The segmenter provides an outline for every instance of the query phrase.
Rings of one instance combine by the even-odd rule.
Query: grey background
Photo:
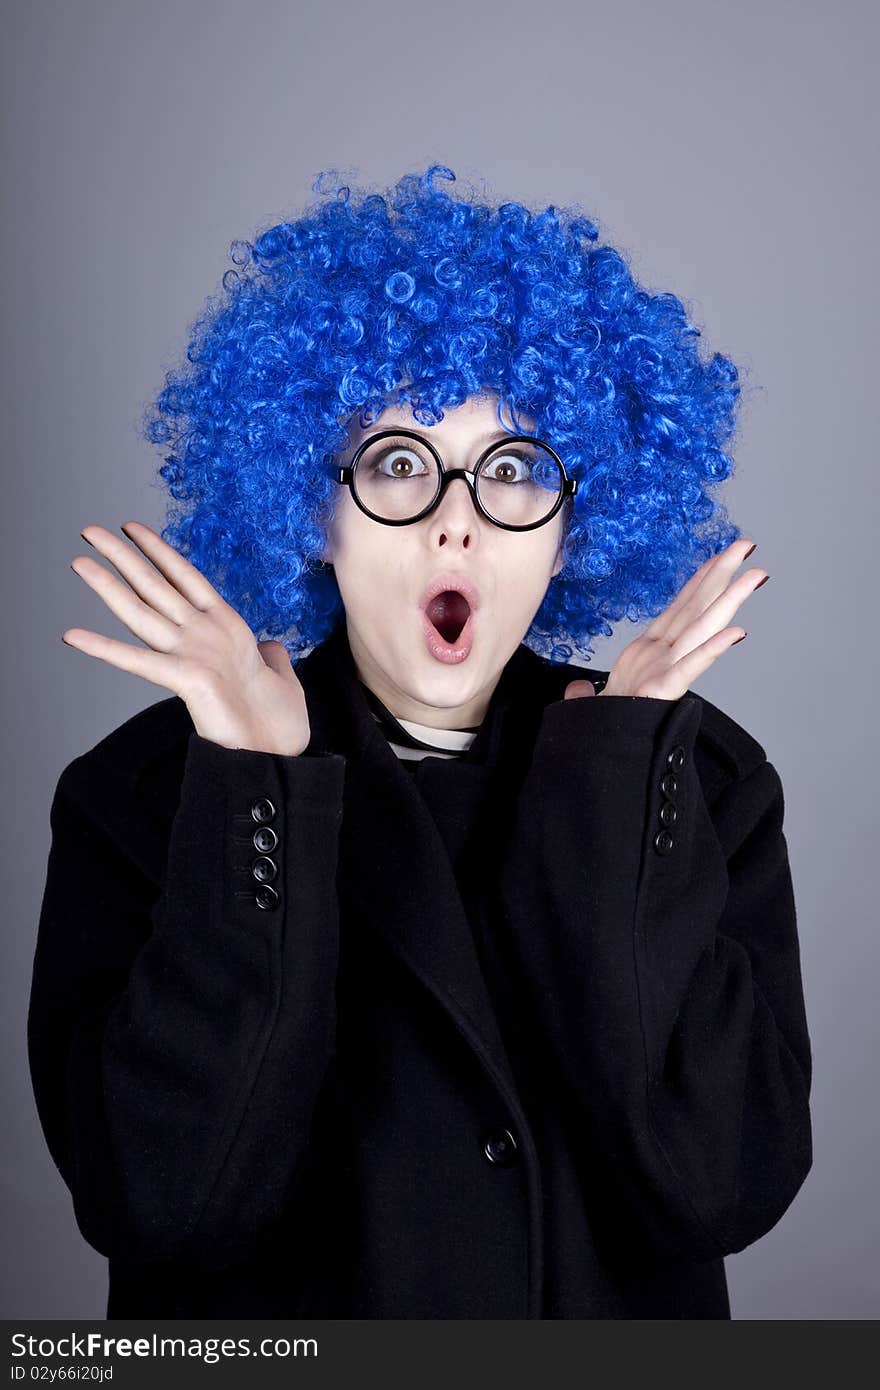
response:
[[[815,1166],[791,1209],[765,1238],[727,1261],[734,1318],[867,1319],[878,1315],[877,936],[870,865],[877,852],[876,638],[872,619],[877,583],[876,105],[870,94],[877,40],[877,6],[788,0],[545,3],[499,0],[316,5],[194,0],[18,0],[5,6],[3,33],[3,360],[4,476],[3,603],[5,958],[2,1025],[4,1317],[85,1318],[105,1315],[106,1262],[79,1237],[68,1194],[46,1150],[33,1105],[25,1049],[26,1000],[49,841],[48,809],[60,769],[133,713],[171,693],[63,645],[60,633],[73,625],[135,640],[68,565],[91,548],[78,535],[86,523],[160,522],[159,453],[140,441],[135,426],[207,294],[218,291],[230,241],[302,208],[318,170],[334,165],[379,188],[435,160],[464,179],[484,178],[490,196],[584,206],[649,287],[679,293],[712,347],[730,353],[756,387],[744,412],[735,475],[724,494],[772,578],[736,615],[750,634],[694,684],[762,741],[783,780],[814,1061]],[[604,668],[638,630],[625,625],[595,655]]]

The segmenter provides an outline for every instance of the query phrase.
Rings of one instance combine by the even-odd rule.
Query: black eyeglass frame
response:
[[[568,476],[561,458],[549,445],[531,435],[515,434],[491,444],[481,453],[472,470],[462,469],[447,470],[437,449],[425,436],[413,430],[388,428],[368,436],[359,446],[350,464],[337,467],[335,479],[340,485],[347,485],[356,504],[364,514],[381,524],[392,526],[410,525],[422,520],[438,506],[449,484],[456,478],[462,478],[468,483],[476,510],[491,524],[512,532],[523,532],[539,528],[552,520],[568,497],[574,498],[578,488],[578,480]],[[413,438],[427,447],[436,461],[438,472],[438,488],[430,504],[413,517],[396,520],[377,516],[359,500],[354,484],[355,469],[362,454],[378,440],[390,437]],[[562,486],[556,502],[547,516],[536,522],[520,525],[500,522],[490,515],[481,502],[476,485],[476,477],[486,460],[497,450],[518,442],[524,442],[541,447],[557,462],[562,474]]]

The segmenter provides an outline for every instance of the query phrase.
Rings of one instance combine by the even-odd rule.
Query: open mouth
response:
[[[457,640],[470,614],[470,606],[466,598],[455,590],[445,590],[432,599],[425,611],[429,620],[447,643],[452,643]]]

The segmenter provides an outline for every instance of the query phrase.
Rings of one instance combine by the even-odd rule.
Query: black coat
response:
[[[62,772],[51,809],[52,839],[27,1021],[31,1075],[48,1147],[70,1189],[81,1234],[111,1261],[108,1317],[579,1318],[729,1318],[724,1259],[769,1231],[790,1205],[811,1166],[810,1054],[779,776],[756,740],[717,707],[691,691],[676,701],[621,696],[562,701],[568,680],[608,674],[552,665],[521,645],[506,666],[475,742],[461,761],[431,757],[405,770],[375,720],[356,676],[344,624],[295,667],[305,689],[313,740],[300,758],[224,748],[196,734],[184,701],[172,696],[135,715]]]

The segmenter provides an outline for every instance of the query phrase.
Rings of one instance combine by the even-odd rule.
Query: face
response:
[[[566,502],[549,522],[530,531],[507,532],[479,515],[466,480],[454,479],[437,507],[419,522],[403,526],[384,526],[360,510],[347,487],[339,487],[323,559],[333,564],[345,610],[348,639],[359,677],[397,717],[440,728],[473,727],[481,722],[502,669],[525,636],[550,581],[561,570]],[[348,465],[361,441],[380,430],[401,426],[420,433],[434,444],[447,468],[470,468],[489,443],[506,436],[497,418],[497,396],[472,396],[461,407],[446,409],[441,423],[425,427],[414,420],[407,406],[388,406],[373,425],[363,430],[356,422],[350,428],[351,446],[335,461]],[[430,582],[444,575],[461,576],[475,587],[480,600],[461,636],[441,645],[437,631],[420,606]],[[467,610],[448,600],[452,632]],[[520,416],[523,432],[534,432],[534,420]],[[466,648],[464,659],[453,657]]]

